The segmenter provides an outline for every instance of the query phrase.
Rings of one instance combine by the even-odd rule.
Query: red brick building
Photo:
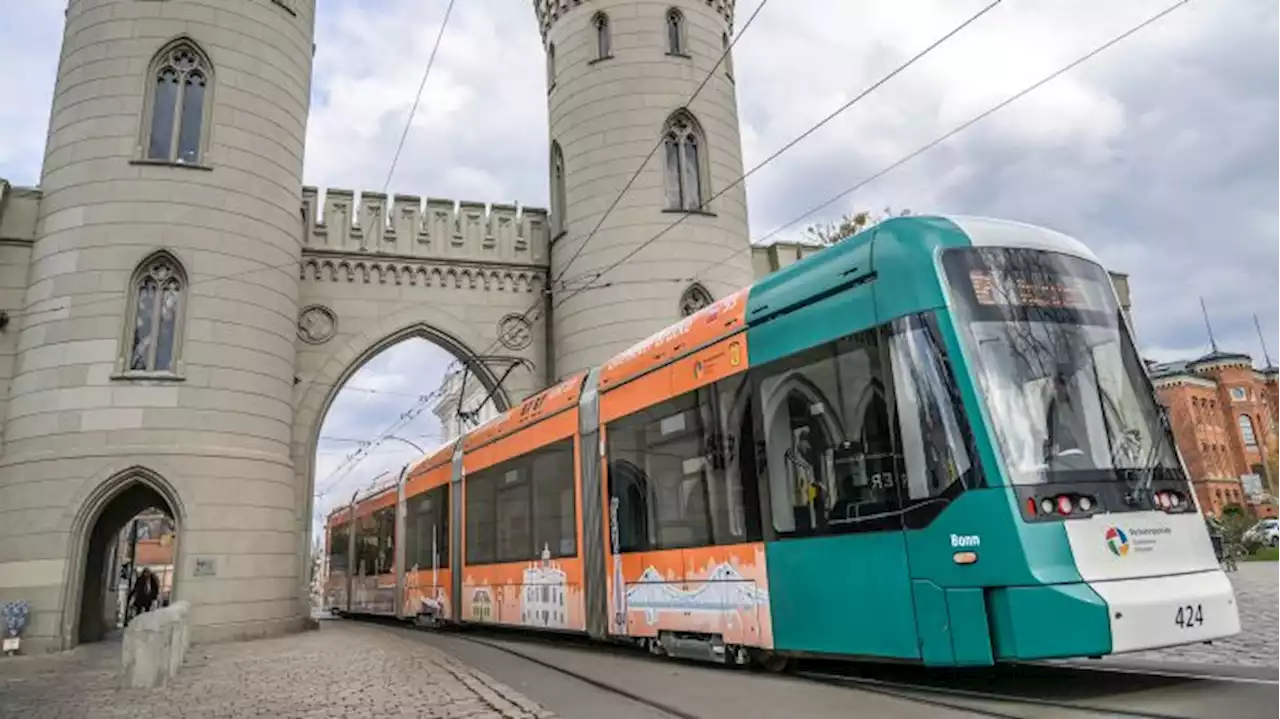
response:
[[[1276,517],[1277,478],[1269,460],[1277,444],[1277,381],[1280,373],[1274,365],[1256,370],[1249,355],[1216,351],[1196,360],[1149,365],[1160,402],[1169,408],[1175,440],[1182,455],[1203,511],[1217,516],[1229,505],[1238,505],[1259,516]]]

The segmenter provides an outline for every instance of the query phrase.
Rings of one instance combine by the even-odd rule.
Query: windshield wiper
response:
[[[1138,485],[1131,494],[1126,494],[1125,499],[1131,505],[1135,504],[1144,496],[1150,496],[1150,489],[1156,471],[1160,464],[1162,450],[1166,448],[1169,438],[1170,423],[1167,410],[1164,406],[1157,403],[1158,434],[1159,438],[1153,438],[1147,458],[1138,470]]]

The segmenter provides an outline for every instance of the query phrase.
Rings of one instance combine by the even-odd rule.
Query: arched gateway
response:
[[[321,420],[343,382],[375,353],[411,336],[428,339],[465,362],[471,379],[489,387],[500,410],[559,378],[600,363],[695,308],[750,283],[756,264],[780,264],[747,252],[746,195],[733,181],[742,171],[734,82],[722,48],[733,30],[734,0],[625,0],[629,8],[537,0],[529,21],[548,54],[549,168],[554,222],[540,209],[301,186],[314,46],[315,0],[221,0],[214,15],[206,3],[186,1],[79,0],[69,3],[40,187],[16,189],[0,179],[0,265],[29,286],[6,290],[1,325],[0,406],[0,603],[24,599],[32,607],[22,652],[62,649],[102,636],[109,626],[107,554],[129,512],[153,510],[174,528],[173,599],[189,601],[195,642],[267,635],[302,628],[308,613],[307,560],[316,446]],[[598,215],[626,185],[630,193],[604,225]],[[609,89],[638,76],[650,77],[642,94]],[[668,147],[646,161],[645,134]],[[608,281],[596,283],[592,271],[612,265]]]

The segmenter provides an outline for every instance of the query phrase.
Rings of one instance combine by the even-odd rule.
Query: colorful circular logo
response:
[[[1119,557],[1126,556],[1130,548],[1129,541],[1126,534],[1120,528],[1112,526],[1106,531],[1105,536],[1108,547],[1113,554]]]

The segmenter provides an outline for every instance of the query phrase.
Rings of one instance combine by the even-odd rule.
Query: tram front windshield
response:
[[[943,265],[952,296],[955,319],[981,396],[1002,451],[1010,480],[1016,484],[1074,481],[1138,480],[1146,477],[1181,476],[1180,466],[1159,421],[1158,407],[1118,307],[1108,274],[1094,263],[1064,254],[1039,250],[983,247],[951,250],[943,254]]]

